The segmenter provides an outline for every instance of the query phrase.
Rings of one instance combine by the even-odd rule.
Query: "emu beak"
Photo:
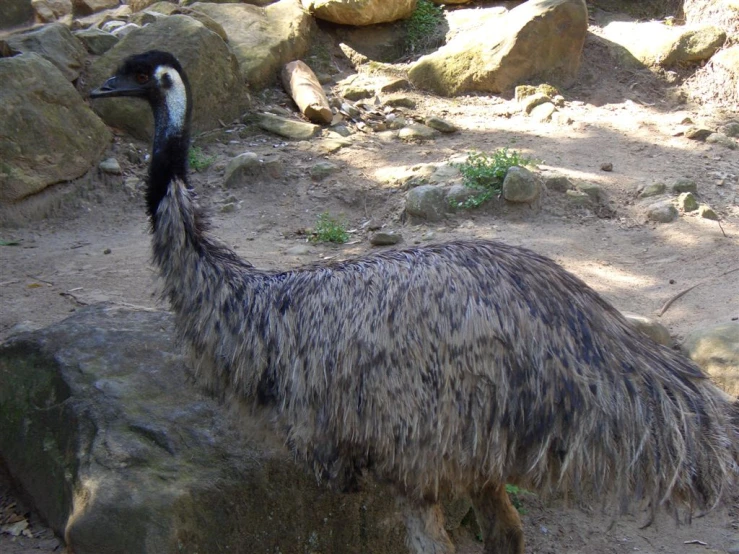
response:
[[[90,91],[89,96],[92,99],[108,97],[128,96],[139,97],[144,97],[148,95],[148,91],[147,87],[140,85],[134,80],[125,76],[116,75],[110,78],[102,85],[98,88]]]

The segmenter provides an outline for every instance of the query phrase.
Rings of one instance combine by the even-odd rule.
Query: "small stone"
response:
[[[373,88],[355,85],[349,85],[342,88],[341,93],[342,96],[347,99],[356,101],[357,100],[373,97],[375,93]]]
[[[110,248],[106,248],[103,250],[103,254],[106,255],[111,254],[112,250]]]
[[[361,117],[361,111],[352,104],[348,103],[349,102],[345,102],[341,104],[340,110],[352,119],[356,119]]]
[[[223,213],[231,213],[235,212],[237,208],[237,204],[234,202],[227,202],[221,206],[220,212]]]
[[[573,205],[583,206],[591,203],[591,199],[588,194],[578,190],[566,190],[565,194],[567,198]]]
[[[530,203],[536,200],[541,193],[541,185],[537,176],[525,168],[515,166],[508,169],[502,185],[502,194],[504,199],[510,202],[523,203]]]
[[[405,141],[421,141],[433,139],[439,132],[425,125],[419,124],[413,124],[407,126],[400,130],[398,136]]]
[[[548,190],[551,190],[557,192],[565,193],[566,191],[574,188],[572,183],[567,177],[560,175],[554,175],[552,176],[548,176],[544,178],[544,184]]]
[[[721,130],[723,134],[729,137],[735,137],[733,138],[739,137],[739,122],[731,121],[722,127]]]
[[[678,207],[685,212],[691,212],[697,210],[699,206],[697,201],[694,195],[690,192],[684,192],[679,195],[678,200]]]
[[[552,99],[555,106],[560,108],[565,106],[565,99],[563,96],[559,95],[555,95]]]
[[[691,126],[685,130],[684,135],[688,139],[700,141],[705,141],[707,137],[713,133],[713,131],[709,129],[702,127],[695,126]]]
[[[122,27],[126,25],[126,21],[112,20],[107,22],[102,26],[102,30],[111,34],[117,29]]]
[[[687,355],[705,371],[717,385],[730,395],[735,396],[739,393],[739,323],[733,322],[727,322],[709,327],[695,330],[687,336],[682,346]]]
[[[664,194],[667,186],[663,183],[653,183],[643,188],[638,194],[639,198],[645,198],[657,196]]]
[[[647,218],[651,221],[662,223],[668,223],[674,221],[678,216],[678,212],[674,205],[669,201],[662,201],[648,207],[647,212]]]
[[[336,133],[342,137],[349,137],[352,133],[352,131],[346,125],[340,124],[342,125],[337,125],[331,128],[332,131]]]
[[[310,254],[311,251],[310,247],[304,244],[299,244],[286,249],[285,252],[286,255],[299,256]]]
[[[393,80],[386,83],[379,88],[379,92],[384,93],[389,93],[396,92],[400,90],[407,90],[410,88],[410,84],[408,80],[404,78],[398,78]]]
[[[585,183],[579,183],[577,187],[580,191],[585,193],[596,203],[601,201],[603,197],[603,192],[600,186],[596,184],[583,182]]]
[[[380,246],[393,245],[398,243],[402,240],[402,236],[400,233],[393,231],[387,232],[378,232],[372,235],[370,239],[370,243],[375,246]]]
[[[699,216],[705,219],[714,220],[718,222],[719,218],[717,214],[709,205],[705,204],[701,204],[698,208],[698,212]]]
[[[680,179],[672,185],[672,191],[675,193],[682,193],[689,192],[697,195],[697,186],[695,182],[691,180],[687,179]]]
[[[321,126],[291,119],[284,118],[266,113],[258,115],[257,123],[263,129],[269,131],[285,138],[296,140],[306,140],[314,137],[321,132]]]
[[[405,118],[401,116],[397,116],[388,122],[388,127],[393,130],[397,130],[401,129],[406,126],[407,122]]]
[[[88,52],[95,55],[102,55],[118,43],[120,39],[111,33],[95,28],[84,29],[73,33],[75,37],[82,41]]]
[[[546,122],[551,121],[552,115],[556,112],[556,108],[554,104],[550,102],[545,102],[536,106],[531,110],[530,115],[534,120],[542,122]]]
[[[141,28],[140,26],[133,23],[128,23],[128,24],[115,28],[111,33],[116,37],[120,39],[124,38],[126,36],[132,32]]]
[[[457,127],[443,119],[436,117],[426,117],[425,124],[429,127],[439,131],[443,133],[453,133],[458,131]]]
[[[398,107],[403,107],[413,109],[416,107],[416,102],[411,98],[406,96],[400,95],[395,95],[397,96],[392,96],[386,99],[383,103],[385,106]]]
[[[624,312],[623,315],[630,324],[637,330],[648,336],[657,343],[666,346],[672,345],[672,339],[666,327],[652,318],[632,313]]]
[[[309,171],[310,175],[313,180],[318,181],[323,179],[339,170],[339,167],[335,164],[331,162],[327,161],[319,161],[312,166]]]
[[[410,190],[406,198],[405,208],[407,213],[412,216],[431,221],[438,221],[444,218],[448,206],[446,198],[446,187],[435,185],[421,185]]]
[[[114,158],[109,158],[102,161],[98,166],[101,171],[105,173],[117,175],[122,175],[122,170],[118,161]]]
[[[529,114],[533,111],[534,108],[541,104],[546,103],[551,103],[551,98],[544,94],[538,93],[525,97],[520,103],[522,112]]]
[[[611,172],[613,169],[613,164],[610,162],[605,162],[607,163],[602,163],[600,167],[601,170],[607,172]]]
[[[731,150],[737,150],[737,142],[733,139],[722,133],[711,133],[705,140],[706,143],[712,144],[716,144],[722,146]]]

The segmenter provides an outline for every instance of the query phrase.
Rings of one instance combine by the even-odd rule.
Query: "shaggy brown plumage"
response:
[[[209,236],[193,191],[187,187],[185,166],[165,158],[175,149],[186,147],[189,105],[180,122],[167,110],[177,105],[161,76],[188,84],[180,65],[168,54],[148,53],[131,60],[96,95],[123,94],[109,83],[148,71],[150,87],[142,94],[153,106],[158,127],[168,121],[171,129],[158,129],[148,187],[154,254],[179,331],[189,345],[198,375],[210,389],[235,402],[268,408],[297,456],[310,462],[322,478],[351,480],[363,468],[397,485],[408,501],[409,546],[417,552],[452,552],[443,528],[438,529],[435,504],[440,494],[470,494],[481,519],[486,552],[522,552],[523,541],[519,517],[507,502],[503,485],[509,481],[531,488],[609,492],[624,502],[646,498],[654,509],[666,502],[701,510],[714,506],[736,473],[737,407],[688,360],[635,331],[613,307],[575,276],[532,251],[495,242],[465,241],[378,253],[347,261],[283,271],[256,270]]]

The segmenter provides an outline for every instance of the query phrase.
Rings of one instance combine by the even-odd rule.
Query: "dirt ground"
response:
[[[692,141],[676,134],[685,118],[712,126],[728,121],[732,115],[695,104],[679,103],[676,85],[649,71],[617,68],[601,42],[589,36],[577,85],[563,92],[567,102],[561,111],[572,119],[572,124],[539,123],[520,114],[508,98],[471,96],[447,99],[411,91],[418,114],[440,116],[454,123],[461,131],[424,143],[385,142],[372,134],[355,134],[352,145],[326,156],[318,141],[289,143],[269,134],[230,128],[195,140],[206,154],[217,157],[209,169],[192,175],[204,203],[212,207],[215,233],[257,267],[290,267],[323,259],[348,257],[370,251],[368,221],[402,233],[404,246],[464,237],[493,238],[532,249],[550,257],[588,283],[620,309],[654,317],[668,300],[693,285],[700,285],[675,301],[660,319],[678,342],[693,329],[739,318],[738,273],[722,275],[739,266],[739,154],[721,146]],[[127,305],[166,308],[158,299],[155,274],[149,262],[149,243],[141,187],[124,186],[125,178],[144,177],[147,165],[132,152],[146,153],[148,146],[118,135],[111,151],[123,165],[124,176],[93,175],[79,183],[60,186],[37,201],[38,206],[53,207],[51,216],[17,227],[0,228],[0,239],[20,244],[0,247],[0,341],[19,329],[37,328],[61,320],[81,306],[103,301]],[[378,179],[383,169],[439,161],[469,150],[490,151],[506,146],[538,160],[540,169],[600,185],[608,196],[612,213],[602,214],[568,205],[563,194],[549,191],[538,207],[504,207],[499,204],[455,215],[438,224],[402,222],[403,189]],[[739,518],[733,505],[722,507],[688,525],[677,526],[666,516],[643,530],[641,514],[614,519],[595,508],[572,507],[561,501],[547,503],[525,496],[527,553],[724,552],[739,544]],[[658,182],[670,184],[682,177],[696,181],[701,201],[710,204],[721,217],[721,224],[684,213],[671,224],[647,223],[644,203],[636,198],[637,186]],[[221,177],[228,158],[245,151],[281,156],[284,176],[260,180],[242,189],[223,190]],[[323,211],[343,215],[353,233],[349,244],[340,246],[306,243],[305,232]],[[0,534],[0,553],[60,552],[63,546],[45,543],[50,533],[31,516],[30,537]],[[307,171],[322,158],[341,166],[340,171],[321,181],[312,181]],[[11,506],[13,497],[0,473],[0,519],[11,512],[25,516],[29,510]],[[461,552],[480,552],[480,545],[468,537],[461,537]],[[283,94],[275,90],[259,101],[287,104]],[[224,214],[220,207],[234,196],[238,210]],[[296,245],[308,245],[308,254],[292,255],[285,252]],[[613,164],[611,173],[600,170],[603,163]]]

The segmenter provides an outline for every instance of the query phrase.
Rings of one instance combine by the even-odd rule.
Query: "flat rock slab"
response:
[[[231,415],[215,401],[202,395],[190,381],[173,334],[171,314],[163,312],[126,310],[99,304],[79,311],[68,319],[40,331],[15,336],[0,346],[0,453],[14,477],[32,498],[38,510],[76,554],[256,553],[261,552],[340,554],[374,552],[405,553],[405,530],[390,490],[368,482],[360,493],[338,493],[316,483],[316,478],[297,464],[264,422],[243,414]]]

